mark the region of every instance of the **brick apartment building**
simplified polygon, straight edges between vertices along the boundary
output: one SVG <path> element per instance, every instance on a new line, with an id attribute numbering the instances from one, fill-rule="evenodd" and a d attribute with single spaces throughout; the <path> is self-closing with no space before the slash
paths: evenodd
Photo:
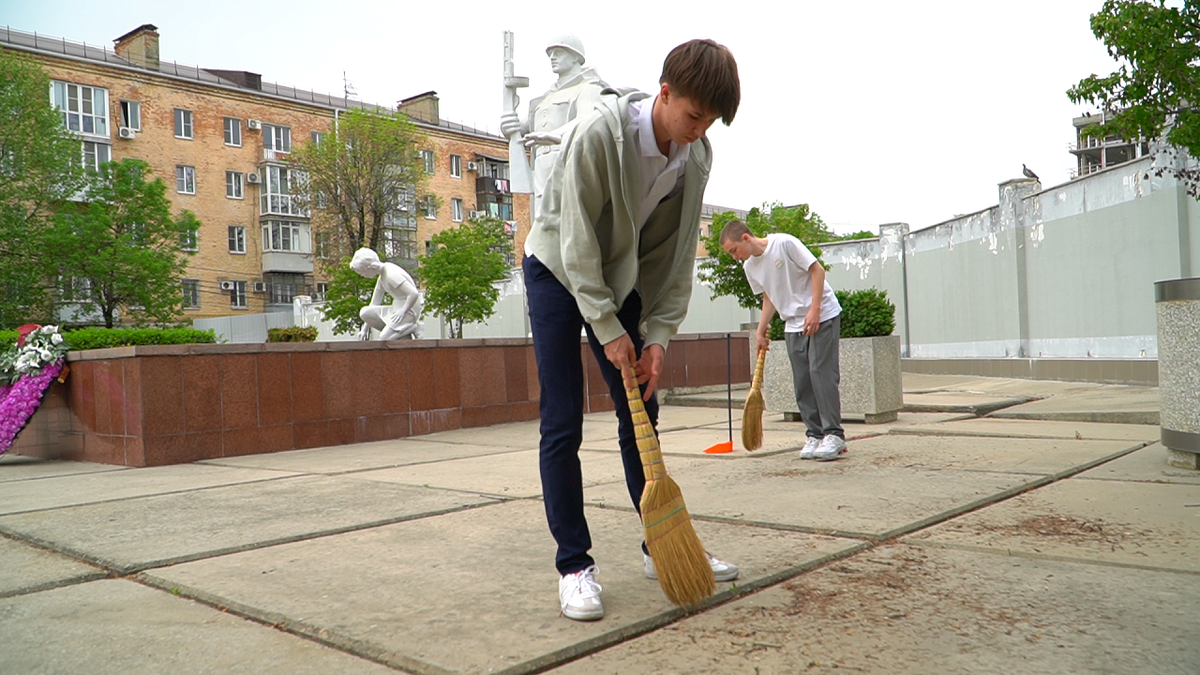
<path id="1" fill-rule="evenodd" d="M 257 73 L 188 67 L 160 60 L 157 27 L 146 24 L 117 39 L 113 50 L 9 29 L 0 30 L 0 47 L 24 52 L 40 63 L 51 79 L 50 102 L 62 111 L 65 125 L 80 136 L 85 164 L 130 158 L 146 160 L 155 175 L 167 182 L 174 211 L 191 210 L 202 223 L 183 283 L 186 318 L 203 318 L 288 308 L 294 295 L 323 293 L 319 267 L 315 265 L 310 215 L 295 198 L 287 157 L 292 148 L 330 130 L 339 115 L 352 108 L 368 107 L 359 102 L 263 82 Z M 438 197 L 397 214 L 385 239 L 385 254 L 411 269 L 433 235 L 484 212 L 509 222 L 515 264 L 529 228 L 528 196 L 509 194 L 506 139 L 439 119 L 437 93 L 429 92 L 398 102 L 427 139 L 421 151 L 430 178 L 426 190 Z"/>

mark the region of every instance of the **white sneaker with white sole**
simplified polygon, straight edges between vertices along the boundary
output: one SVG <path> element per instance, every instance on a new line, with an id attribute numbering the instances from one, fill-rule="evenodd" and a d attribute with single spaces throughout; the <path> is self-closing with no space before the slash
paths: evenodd
<path id="1" fill-rule="evenodd" d="M 604 615 L 604 610 L 599 594 L 603 588 L 596 582 L 595 577 L 598 573 L 598 568 L 594 564 L 581 571 L 571 574 L 563 575 L 560 579 L 560 599 L 562 614 L 568 618 L 581 621 L 589 621 L 601 619 Z"/>
<path id="2" fill-rule="evenodd" d="M 821 444 L 823 439 L 816 437 L 808 436 L 806 439 L 806 443 L 799 453 L 799 458 L 803 460 L 813 459 L 816 451 Z"/>
<path id="3" fill-rule="evenodd" d="M 844 439 L 832 434 L 824 437 L 819 446 L 814 454 L 814 458 L 818 461 L 828 461 L 835 460 L 847 452 L 847 447 Z"/>
<path id="4" fill-rule="evenodd" d="M 726 582 L 736 580 L 740 574 L 740 570 L 735 564 L 719 560 L 711 554 L 706 552 L 710 566 L 714 574 L 715 580 L 719 582 Z M 657 580 L 658 576 L 654 562 L 651 556 L 644 554 L 644 569 L 646 577 L 650 579 Z"/>

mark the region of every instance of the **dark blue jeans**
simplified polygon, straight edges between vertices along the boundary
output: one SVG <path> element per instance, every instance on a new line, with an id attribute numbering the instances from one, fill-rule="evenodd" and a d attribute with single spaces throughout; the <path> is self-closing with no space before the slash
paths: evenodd
<path id="1" fill-rule="evenodd" d="M 607 385 L 616 410 L 620 449 L 629 493 L 635 508 L 639 509 L 645 481 L 621 374 L 607 359 L 590 326 L 583 320 L 574 297 L 534 256 L 525 256 L 523 268 L 540 389 L 540 470 L 544 502 L 550 530 L 558 545 L 556 568 L 563 575 L 580 571 L 595 563 L 588 552 L 592 545 L 584 511 L 583 485 L 579 454 L 581 444 L 585 390 L 580 344 L 580 329 L 586 329 L 588 341 Z M 635 290 L 625 299 L 617 316 L 634 343 L 639 358 L 644 344 L 638 330 L 641 311 L 641 298 Z M 658 407 L 656 396 L 652 396 L 645 404 L 651 423 L 657 427 Z"/>

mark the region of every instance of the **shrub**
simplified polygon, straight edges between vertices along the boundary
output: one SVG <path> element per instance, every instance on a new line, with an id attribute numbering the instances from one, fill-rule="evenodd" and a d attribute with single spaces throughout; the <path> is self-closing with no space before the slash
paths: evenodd
<path id="1" fill-rule="evenodd" d="M 204 330 L 188 328 L 85 328 L 65 333 L 65 337 L 72 350 L 82 350 L 130 346 L 209 343 L 216 343 L 215 333 L 212 329 Z"/>
<path id="2" fill-rule="evenodd" d="M 887 299 L 886 292 L 872 288 L 855 291 L 836 291 L 835 295 L 842 308 L 840 338 L 884 336 L 891 334 L 895 327 L 895 306 Z"/>
<path id="3" fill-rule="evenodd" d="M 268 342 L 315 342 L 319 333 L 316 327 L 290 327 L 288 328 L 274 328 L 268 329 Z"/>

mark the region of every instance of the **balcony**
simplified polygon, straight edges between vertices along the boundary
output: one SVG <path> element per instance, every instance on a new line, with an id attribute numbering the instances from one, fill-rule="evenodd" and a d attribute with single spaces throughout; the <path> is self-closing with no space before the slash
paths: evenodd
<path id="1" fill-rule="evenodd" d="M 293 273 L 310 274 L 314 271 L 313 256 L 309 253 L 297 252 L 263 251 L 262 256 L 262 270 L 264 274 L 275 273 Z"/>
<path id="2" fill-rule="evenodd" d="M 299 196 L 286 194 L 270 193 L 260 195 L 260 215 L 264 216 L 277 215 L 310 218 L 310 209 L 306 207 Z"/>
<path id="3" fill-rule="evenodd" d="M 510 194 L 509 179 L 496 178 L 489 176 L 481 176 L 476 179 L 476 193 L 504 194 Z"/>

